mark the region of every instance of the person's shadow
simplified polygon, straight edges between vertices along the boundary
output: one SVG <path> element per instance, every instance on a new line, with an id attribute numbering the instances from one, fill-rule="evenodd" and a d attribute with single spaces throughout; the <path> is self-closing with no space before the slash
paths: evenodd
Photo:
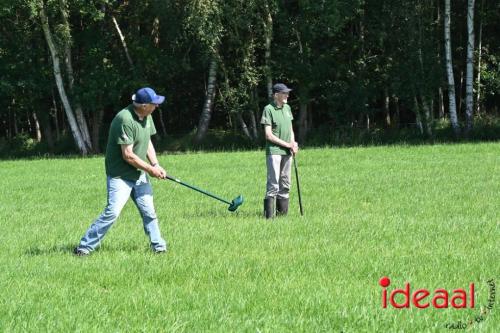
<path id="1" fill-rule="evenodd" d="M 43 256 L 57 254 L 63 254 L 72 253 L 76 245 L 72 244 L 64 244 L 62 245 L 55 245 L 51 247 L 30 246 L 25 252 L 24 254 L 28 256 Z"/>
<path id="2" fill-rule="evenodd" d="M 203 218 L 227 218 L 227 219 L 240 217 L 241 218 L 255 218 L 262 217 L 262 212 L 258 211 L 238 211 L 230 213 L 223 212 L 205 211 L 191 211 L 189 212 L 185 212 L 180 216 L 183 218 L 191 221 L 196 222 L 196 218 L 200 217 Z"/>
<path id="3" fill-rule="evenodd" d="M 73 254 L 74 249 L 77 245 L 68 243 L 68 244 L 55 245 L 50 247 L 34 246 L 30 246 L 24 253 L 24 255 L 34 257 L 39 256 L 62 255 Z M 146 252 L 150 251 L 149 247 L 145 246 L 142 247 L 138 244 L 129 244 L 120 246 L 106 245 L 104 249 L 100 247 L 95 250 L 95 252 L 103 251 L 110 252 L 125 252 L 134 253 L 142 250 Z"/>

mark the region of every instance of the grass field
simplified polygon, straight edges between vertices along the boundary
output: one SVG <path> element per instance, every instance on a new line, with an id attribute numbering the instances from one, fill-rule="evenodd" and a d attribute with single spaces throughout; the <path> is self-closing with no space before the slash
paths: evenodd
<path id="1" fill-rule="evenodd" d="M 500 226 L 500 143 L 452 145 L 303 150 L 297 159 L 306 216 L 299 215 L 295 183 L 292 191 L 290 216 L 269 222 L 260 217 L 265 186 L 265 161 L 263 152 L 210 153 L 160 156 L 160 161 L 170 174 L 230 200 L 241 193 L 246 200 L 236 213 L 228 213 L 226 205 L 172 182 L 153 180 L 156 207 L 163 234 L 169 244 L 169 253 L 157 257 L 150 252 L 138 213 L 130 200 L 98 251 L 85 258 L 73 257 L 71 251 L 92 221 L 104 207 L 106 200 L 103 158 L 0 161 L 0 291 L 0 332 L 347 332 L 404 332 L 465 331 L 450 328 L 454 324 L 467 323 L 466 331 L 500 332 L 499 299 L 490 311 L 487 307 L 492 293 L 487 281 L 499 282 Z M 451 290 L 476 284 L 475 309 L 382 308 L 379 280 L 383 275 L 391 278 L 390 291 L 410 282 L 412 291 L 418 288 Z"/>

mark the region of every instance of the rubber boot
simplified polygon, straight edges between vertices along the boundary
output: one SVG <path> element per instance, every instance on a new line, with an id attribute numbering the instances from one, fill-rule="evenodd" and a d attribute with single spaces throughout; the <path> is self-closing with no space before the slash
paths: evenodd
<path id="1" fill-rule="evenodd" d="M 264 199 L 264 215 L 266 219 L 274 218 L 275 214 L 275 198 L 273 197 L 268 197 Z"/>
<path id="2" fill-rule="evenodd" d="M 279 216 L 283 216 L 287 215 L 288 211 L 289 203 L 289 199 L 287 198 L 277 198 L 276 201 L 276 214 Z"/>

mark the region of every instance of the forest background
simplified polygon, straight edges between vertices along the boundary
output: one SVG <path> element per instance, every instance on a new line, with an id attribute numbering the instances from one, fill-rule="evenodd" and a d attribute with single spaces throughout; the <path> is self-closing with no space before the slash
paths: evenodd
<path id="1" fill-rule="evenodd" d="M 307 1 L 303 0 L 225 0 L 148 1 L 4 0 L 0 6 L 0 97 L 4 104 L 0 111 L 0 157 L 13 157 L 67 154 L 91 155 L 104 152 L 110 122 L 115 114 L 130 103 L 131 96 L 138 87 L 150 86 L 168 99 L 154 114 L 158 134 L 155 140 L 159 150 L 180 151 L 199 149 L 252 149 L 262 146 L 263 138 L 259 124 L 262 108 L 270 101 L 272 83 L 283 82 L 293 89 L 289 102 L 294 112 L 296 137 L 301 145 L 312 146 L 442 142 L 462 140 L 499 140 L 500 62 L 498 31 L 500 3 L 495 1 L 352 0 Z"/>

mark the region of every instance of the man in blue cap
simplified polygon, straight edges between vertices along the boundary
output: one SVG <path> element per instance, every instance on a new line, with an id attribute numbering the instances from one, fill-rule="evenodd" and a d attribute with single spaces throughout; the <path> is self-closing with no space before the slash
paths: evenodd
<path id="1" fill-rule="evenodd" d="M 152 250 L 156 253 L 165 253 L 167 246 L 161 235 L 153 202 L 152 188 L 147 175 L 163 180 L 166 176 L 166 172 L 159 164 L 151 138 L 157 132 L 151 115 L 158 105 L 164 102 L 165 97 L 156 94 L 152 88 L 141 88 L 132 97 L 133 103 L 118 113 L 111 122 L 105 157 L 105 166 L 107 178 L 107 204 L 103 212 L 90 226 L 73 253 L 78 256 L 86 256 L 98 247 L 109 229 L 116 220 L 130 196 L 138 209 L 143 221 L 144 230 L 149 239 Z"/>
<path id="2" fill-rule="evenodd" d="M 298 149 L 292 125 L 293 117 L 290 106 L 286 103 L 291 90 L 284 83 L 278 83 L 273 86 L 273 102 L 267 105 L 264 109 L 260 123 L 264 126 L 266 142 L 266 153 L 267 175 L 266 195 L 264 201 L 264 215 L 267 219 L 274 217 L 275 213 L 279 215 L 286 215 L 288 211 L 289 201 L 289 195 L 291 180 L 291 155 L 297 153 Z"/>

